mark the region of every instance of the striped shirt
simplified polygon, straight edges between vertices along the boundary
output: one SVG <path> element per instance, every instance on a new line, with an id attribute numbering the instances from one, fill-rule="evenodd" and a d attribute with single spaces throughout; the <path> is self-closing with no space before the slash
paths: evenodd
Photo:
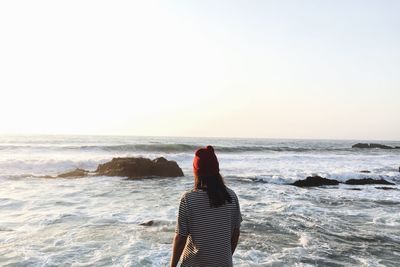
<path id="1" fill-rule="evenodd" d="M 225 205 L 211 208 L 207 192 L 199 190 L 199 191 L 192 190 L 183 194 L 180 201 L 179 211 L 175 233 L 188 237 L 186 245 L 182 255 L 182 262 L 181 266 L 191 266 L 195 267 L 200 266 L 210 267 L 215 266 L 221 267 L 228 266 L 232 266 L 231 238 L 235 228 L 239 229 L 242 219 L 238 199 L 233 190 L 227 188 L 229 194 L 231 195 L 232 203 L 226 203 Z"/>

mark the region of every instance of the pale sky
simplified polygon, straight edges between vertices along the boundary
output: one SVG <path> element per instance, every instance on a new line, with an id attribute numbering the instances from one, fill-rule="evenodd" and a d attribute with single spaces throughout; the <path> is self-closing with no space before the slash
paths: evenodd
<path id="1" fill-rule="evenodd" d="M 72 1 L 25 1 L 0 1 L 0 134 L 107 134 L 130 135 L 243 137 L 353 139 L 377 139 L 400 140 L 400 1 L 333 0 L 321 1 L 203 1 Z"/>

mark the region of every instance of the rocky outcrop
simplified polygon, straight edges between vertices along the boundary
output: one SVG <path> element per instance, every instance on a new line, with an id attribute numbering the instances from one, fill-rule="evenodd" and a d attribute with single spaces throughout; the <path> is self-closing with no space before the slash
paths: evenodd
<path id="1" fill-rule="evenodd" d="M 365 178 L 363 179 L 351 179 L 346 181 L 345 184 L 352 185 L 360 185 L 375 184 L 392 185 L 394 185 L 394 183 L 389 182 L 383 179 L 376 180 L 376 179 L 369 178 Z"/>
<path id="2" fill-rule="evenodd" d="M 370 148 L 370 145 L 367 143 L 359 143 L 352 145 L 352 148 Z"/>
<path id="3" fill-rule="evenodd" d="M 338 180 L 324 178 L 316 175 L 316 176 L 307 177 L 305 180 L 299 180 L 291 184 L 292 185 L 300 187 L 311 187 L 322 186 L 333 185 L 337 185 L 342 182 L 336 181 Z M 396 185 L 383 179 L 377 179 L 365 178 L 363 179 L 350 179 L 343 183 L 350 185 L 363 185 L 372 184 L 391 185 Z M 353 189 L 350 190 L 360 190 L 355 188 Z"/>
<path id="4" fill-rule="evenodd" d="M 375 143 L 359 143 L 352 145 L 352 148 L 356 148 L 367 149 L 371 148 L 386 149 L 396 149 L 400 148 L 400 147 L 396 146 L 396 147 L 389 146 Z"/>
<path id="5" fill-rule="evenodd" d="M 145 158 L 136 158 L 133 157 L 129 158 L 114 158 L 109 162 L 99 165 L 96 170 L 96 175 L 107 176 L 117 176 L 131 178 L 129 179 L 148 177 L 179 177 L 184 175 L 181 169 L 175 161 L 169 161 L 162 157 L 152 160 Z"/>
<path id="6" fill-rule="evenodd" d="M 370 144 L 370 148 L 374 148 L 385 149 L 394 149 L 395 147 L 385 145 L 372 143 Z"/>
<path id="7" fill-rule="evenodd" d="M 387 190 L 400 190 L 394 187 L 375 187 L 376 189 Z"/>
<path id="8" fill-rule="evenodd" d="M 139 223 L 139 225 L 144 226 L 151 226 L 155 223 L 154 222 L 153 220 L 148 220 L 150 221 L 144 221 L 146 222 Z"/>
<path id="9" fill-rule="evenodd" d="M 89 171 L 83 169 L 77 168 L 77 169 L 64 173 L 58 175 L 54 178 L 77 178 L 84 177 L 88 176 L 89 172 Z"/>
<path id="10" fill-rule="evenodd" d="M 162 157 L 152 160 L 147 158 L 137 157 L 139 158 L 131 157 L 125 158 L 114 158 L 110 161 L 103 164 L 99 164 L 96 171 L 92 172 L 87 170 L 77 168 L 77 169 L 60 174 L 56 176 L 42 176 L 45 178 L 78 178 L 90 176 L 112 176 L 127 177 L 128 179 L 132 179 L 150 177 L 179 177 L 184 175 L 181 169 L 175 161 L 170 161 Z"/>
<path id="11" fill-rule="evenodd" d="M 318 176 L 310 176 L 312 177 L 308 177 L 304 180 L 300 180 L 293 183 L 292 185 L 300 187 L 312 187 L 328 185 L 338 185 L 339 183 L 337 180 L 329 179 Z"/>

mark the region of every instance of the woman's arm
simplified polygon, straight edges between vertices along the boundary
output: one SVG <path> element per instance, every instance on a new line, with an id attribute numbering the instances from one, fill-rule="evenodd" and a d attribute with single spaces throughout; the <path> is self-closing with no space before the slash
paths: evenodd
<path id="1" fill-rule="evenodd" d="M 173 242 L 173 251 L 171 259 L 170 264 L 171 267 L 176 267 L 178 263 L 184 248 L 186 243 L 187 237 L 188 236 L 182 236 L 176 233 Z"/>
<path id="2" fill-rule="evenodd" d="M 231 242 L 231 248 L 232 256 L 237 246 L 239 237 L 240 235 L 240 230 L 239 228 L 235 228 L 232 235 Z"/>

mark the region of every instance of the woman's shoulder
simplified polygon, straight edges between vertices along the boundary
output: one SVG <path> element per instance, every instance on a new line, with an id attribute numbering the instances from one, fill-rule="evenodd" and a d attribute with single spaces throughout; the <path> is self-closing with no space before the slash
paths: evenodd
<path id="1" fill-rule="evenodd" d="M 235 201 L 237 203 L 239 202 L 238 198 L 234 190 L 230 189 L 231 188 L 226 187 L 228 193 Z"/>
<path id="2" fill-rule="evenodd" d="M 229 194 L 236 197 L 236 195 L 235 191 L 231 189 L 228 187 L 226 187 L 227 190 Z"/>
<path id="3" fill-rule="evenodd" d="M 182 194 L 181 198 L 186 198 L 184 199 L 191 197 L 201 194 L 208 193 L 205 191 L 192 189 L 187 191 L 186 191 Z"/>

